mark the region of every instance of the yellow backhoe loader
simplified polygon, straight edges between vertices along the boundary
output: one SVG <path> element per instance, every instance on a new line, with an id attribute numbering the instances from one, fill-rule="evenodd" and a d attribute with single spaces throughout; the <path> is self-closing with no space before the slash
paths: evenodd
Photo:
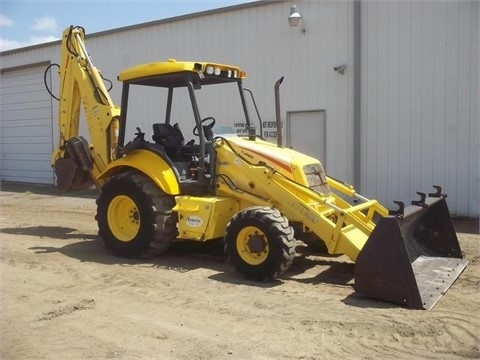
<path id="1" fill-rule="evenodd" d="M 61 48 L 59 114 L 60 144 L 51 157 L 59 188 L 66 191 L 96 185 L 100 192 L 97 202 L 97 219 L 100 235 L 108 249 L 121 256 L 136 257 L 152 251 L 163 252 L 175 241 L 194 240 L 201 242 L 223 238 L 227 257 L 234 267 L 250 279 L 267 280 L 279 276 L 288 269 L 294 260 L 296 238 L 310 244 L 323 244 L 329 254 L 346 254 L 355 264 L 355 290 L 366 296 L 415 308 L 431 309 L 466 267 L 441 187 L 429 194 L 419 193 L 419 199 L 408 206 L 397 201 L 398 210 L 390 211 L 376 201 L 360 196 L 352 186 L 327 176 L 319 160 L 282 146 L 281 130 L 276 144 L 266 141 L 256 134 L 250 118 L 242 81 L 246 74 L 239 67 L 209 62 L 183 62 L 172 60 L 144 64 L 122 70 L 117 78 L 122 84 L 121 109 L 113 104 L 100 73 L 93 64 L 85 47 L 84 28 L 71 26 L 64 31 Z M 245 136 L 238 136 L 233 129 L 217 124 L 214 117 L 202 117 L 201 91 L 221 84 L 232 86 L 242 114 L 237 114 L 245 126 Z M 155 89 L 165 91 L 164 121 L 152 123 L 152 140 L 147 140 L 139 127 L 132 141 L 125 142 L 127 121 L 139 107 L 133 104 L 133 93 L 140 89 L 144 94 Z M 183 91 L 186 95 L 179 100 L 192 109 L 194 141 L 186 142 L 179 125 L 172 121 L 172 105 L 175 93 Z M 83 103 L 90 141 L 79 135 L 80 108 Z M 275 85 L 277 117 L 277 130 L 281 128 L 279 98 L 280 79 Z"/>

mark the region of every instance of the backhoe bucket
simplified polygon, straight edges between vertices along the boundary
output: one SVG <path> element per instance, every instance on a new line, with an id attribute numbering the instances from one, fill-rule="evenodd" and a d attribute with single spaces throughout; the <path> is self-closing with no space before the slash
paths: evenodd
<path id="1" fill-rule="evenodd" d="M 445 195 L 431 194 L 426 199 L 424 194 L 419 193 L 422 197 L 422 201 L 412 202 L 413 205 L 403 209 L 403 204 L 398 202 L 401 208 L 400 212 L 395 212 L 395 216 L 387 216 L 380 219 L 371 235 L 360 253 L 355 264 L 355 290 L 360 293 L 369 297 L 400 304 L 413 308 L 430 310 L 445 293 L 465 268 L 468 262 L 464 260 L 448 209 L 445 199 Z"/>
<path id="2" fill-rule="evenodd" d="M 78 167 L 74 159 L 70 158 L 61 158 L 56 160 L 55 165 L 55 173 L 57 177 L 57 186 L 60 191 L 69 191 L 85 189 L 90 188 L 94 184 L 90 177 L 90 173 L 85 171 Z"/>

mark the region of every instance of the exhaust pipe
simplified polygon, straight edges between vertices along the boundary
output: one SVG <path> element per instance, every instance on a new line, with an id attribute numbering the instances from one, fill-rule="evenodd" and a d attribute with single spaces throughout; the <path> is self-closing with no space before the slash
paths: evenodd
<path id="1" fill-rule="evenodd" d="M 277 145 L 278 147 L 282 147 L 282 141 L 283 143 L 282 135 L 281 118 L 280 103 L 280 99 L 279 88 L 281 84 L 283 81 L 284 77 L 283 76 L 275 82 L 275 100 L 276 116 L 277 138 Z"/>

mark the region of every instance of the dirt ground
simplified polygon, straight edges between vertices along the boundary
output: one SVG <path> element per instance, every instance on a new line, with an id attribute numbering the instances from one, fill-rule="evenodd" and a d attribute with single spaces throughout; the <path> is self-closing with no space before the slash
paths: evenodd
<path id="1" fill-rule="evenodd" d="M 278 281 L 271 283 L 256 283 L 247 281 L 226 263 L 221 244 L 197 245 L 184 244 L 175 246 L 165 254 L 151 260 L 128 260 L 116 257 L 107 251 L 97 234 L 94 193 L 88 192 L 66 196 L 49 187 L 2 184 L 0 195 L 0 240 L 1 280 L 0 359 L 348 359 L 443 359 L 480 358 L 480 239 L 477 220 L 455 222 L 460 244 L 470 264 L 447 293 L 431 311 L 412 310 L 379 301 L 367 299 L 355 293 L 352 285 L 354 265 L 345 257 L 323 257 L 309 253 L 301 244 L 297 247 L 298 254 L 291 269 Z"/>

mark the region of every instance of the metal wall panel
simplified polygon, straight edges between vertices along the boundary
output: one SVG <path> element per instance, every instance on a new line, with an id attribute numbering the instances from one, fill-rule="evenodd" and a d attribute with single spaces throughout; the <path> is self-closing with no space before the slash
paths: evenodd
<path id="1" fill-rule="evenodd" d="M 306 32 L 287 26 L 291 3 L 287 1 L 263 2 L 249 6 L 233 7 L 226 11 L 209 12 L 194 16 L 181 17 L 102 33 L 89 35 L 87 29 L 87 47 L 95 63 L 106 78 L 115 79 L 121 69 L 135 64 L 174 58 L 181 60 L 211 60 L 239 65 L 247 71 L 246 85 L 254 91 L 264 121 L 274 121 L 273 84 L 281 75 L 286 77 L 281 89 L 282 97 L 282 111 L 284 123 L 287 111 L 301 111 L 315 109 L 326 109 L 328 113 L 327 125 L 328 171 L 334 176 L 349 181 L 353 181 L 353 110 L 351 104 L 353 97 L 353 42 L 353 3 L 349 1 L 306 1 L 298 0 L 297 5 L 304 19 Z M 9 67 L 40 59 L 58 61 L 58 45 L 44 45 L 2 54 L 2 66 Z M 136 126 L 151 132 L 150 104 L 146 101 L 144 106 L 140 106 L 136 119 L 129 124 L 127 135 L 133 136 Z M 223 103 L 222 107 L 224 115 L 220 122 L 234 122 L 228 106 Z M 121 87 L 117 83 L 112 92 L 113 100 L 119 104 Z M 337 74 L 332 68 L 341 64 L 348 64 L 344 75 Z M 185 128 L 191 128 L 191 115 L 185 112 Z M 54 101 L 54 114 L 56 114 L 56 105 Z"/>
<path id="2" fill-rule="evenodd" d="M 478 110 L 479 52 L 478 1 L 413 1 L 361 2 L 362 42 L 361 70 L 362 81 L 361 190 L 369 196 L 378 198 L 389 203 L 394 199 L 409 200 L 420 190 L 430 191 L 432 184 L 440 184 L 449 195 L 448 202 L 451 212 L 458 215 L 478 215 L 478 151 L 479 115 Z"/>
<path id="3" fill-rule="evenodd" d="M 271 121 L 275 118 L 274 95 L 274 83 L 280 76 L 286 76 L 281 88 L 282 116 L 285 124 L 287 111 L 302 111 L 314 109 L 326 109 L 328 115 L 327 124 L 328 171 L 334 176 L 351 182 L 353 178 L 353 109 L 351 105 L 353 98 L 353 45 L 352 2 L 334 1 L 298 1 L 297 6 L 305 21 L 305 35 L 300 28 L 290 28 L 287 19 L 290 12 L 290 2 L 267 2 L 263 5 L 237 9 L 140 27 L 101 34 L 87 38 L 87 45 L 95 63 L 106 77 L 114 80 L 120 69 L 141 63 L 166 60 L 171 57 L 180 60 L 207 60 L 237 65 L 247 71 L 245 86 L 253 90 L 263 121 Z M 151 137 L 151 107 L 147 105 L 138 109 L 137 122 L 130 122 L 127 131 L 127 137 L 132 135 L 138 125 Z M 219 123 L 233 126 L 236 117 L 227 104 L 218 103 Z M 182 117 L 178 116 L 182 130 L 190 135 L 193 125 L 191 111 L 187 106 Z M 332 68 L 341 64 L 348 64 L 344 75 L 337 74 Z M 121 87 L 118 83 L 113 90 L 113 98 L 119 104 Z M 252 106 L 252 118 L 257 122 Z M 202 116 L 210 116 L 200 109 Z"/>
<path id="4" fill-rule="evenodd" d="M 361 101 L 360 127 L 361 131 L 360 191 L 388 205 L 393 199 L 409 200 L 419 188 L 428 191 L 432 183 L 442 184 L 449 195 L 449 204 L 453 212 L 459 215 L 479 215 L 478 196 L 480 183 L 479 136 L 479 3 L 475 1 L 394 1 L 382 2 L 360 1 L 361 86 L 357 95 Z M 115 80 L 120 69 L 140 63 L 175 58 L 179 60 L 211 60 L 239 65 L 247 71 L 245 85 L 254 91 L 263 121 L 275 120 L 273 84 L 280 76 L 286 75 L 281 90 L 283 119 L 285 124 L 287 112 L 326 109 L 326 152 L 329 175 L 353 183 L 354 119 L 354 48 L 354 1 L 314 1 L 300 0 L 295 2 L 305 21 L 305 34 L 298 28 L 290 28 L 287 23 L 291 1 L 263 2 L 166 20 L 94 34 L 87 33 L 87 47 L 95 63 L 106 77 L 114 80 L 113 99 L 119 105 L 121 87 Z M 59 43 L 53 43 L 1 53 L 2 69 L 28 65 L 40 61 L 59 62 Z M 126 135 L 132 137 L 137 125 L 151 132 L 152 115 L 151 102 L 146 100 L 130 123 Z M 220 104 L 219 122 L 233 123 L 235 116 L 225 104 Z M 191 133 L 191 113 L 185 109 L 185 115 L 180 121 L 185 133 Z M 56 125 L 57 102 L 53 101 L 54 147 L 58 140 Z M 333 71 L 333 66 L 347 64 L 344 75 Z M 53 76 L 53 89 L 57 89 L 57 79 Z"/>

